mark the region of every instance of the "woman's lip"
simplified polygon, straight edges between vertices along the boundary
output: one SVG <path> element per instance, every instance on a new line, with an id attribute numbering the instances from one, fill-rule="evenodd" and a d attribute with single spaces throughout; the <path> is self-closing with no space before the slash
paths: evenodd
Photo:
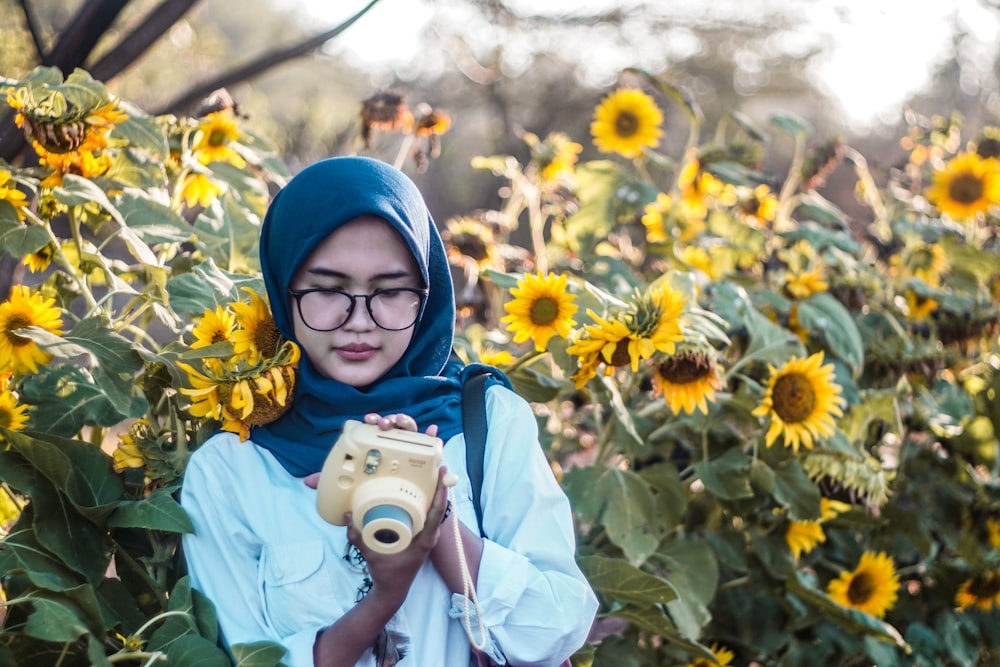
<path id="1" fill-rule="evenodd" d="M 371 358 L 377 352 L 377 348 L 369 345 L 361 344 L 349 344 L 335 348 L 335 352 L 340 356 L 345 359 L 353 361 L 361 361 Z"/>

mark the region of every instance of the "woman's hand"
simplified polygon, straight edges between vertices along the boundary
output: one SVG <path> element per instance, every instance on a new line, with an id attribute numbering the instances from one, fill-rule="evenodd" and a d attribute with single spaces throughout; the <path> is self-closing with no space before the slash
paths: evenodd
<path id="1" fill-rule="evenodd" d="M 418 427 L 415 420 L 408 415 L 399 413 L 386 416 L 382 416 L 376 413 L 369 413 L 364 416 L 364 422 L 372 425 L 376 425 L 382 430 L 390 430 L 394 428 L 411 431 L 417 431 Z M 309 475 L 303 479 L 306 486 L 313 489 L 317 489 L 320 473 L 317 472 Z M 424 432 L 430 436 L 436 436 L 438 432 L 438 425 L 430 425 Z"/>

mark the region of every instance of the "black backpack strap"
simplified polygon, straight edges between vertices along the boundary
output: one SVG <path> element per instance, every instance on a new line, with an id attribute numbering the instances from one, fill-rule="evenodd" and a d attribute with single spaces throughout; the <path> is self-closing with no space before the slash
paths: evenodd
<path id="1" fill-rule="evenodd" d="M 487 421 L 485 401 L 485 392 L 490 373 L 483 372 L 468 379 L 463 386 L 462 415 L 466 447 L 466 457 L 467 471 L 472 485 L 472 497 L 480 535 L 484 536 L 481 494 L 484 477 L 484 462 L 487 432 Z"/>

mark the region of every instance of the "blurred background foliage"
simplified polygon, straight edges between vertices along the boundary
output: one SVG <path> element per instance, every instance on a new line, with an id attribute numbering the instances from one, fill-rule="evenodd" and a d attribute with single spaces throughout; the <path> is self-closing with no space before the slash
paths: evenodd
<path id="1" fill-rule="evenodd" d="M 319 27 L 300 10 L 258 1 L 1 2 L 0 75 L 23 91 L 62 90 L 90 115 L 62 119 L 57 139 L 73 142 L 84 131 L 116 160 L 112 170 L 50 172 L 61 158 L 30 148 L 13 112 L 28 113 L 43 98 L 9 97 L 0 133 L 4 161 L 2 290 L 35 327 L 17 329 L 33 342 L 6 357 L 14 372 L 1 378 L 8 432 L 3 456 L 4 516 L 19 515 L 0 552 L 11 597 L 0 664 L 107 664 L 168 656 L 171 664 L 223 664 L 210 605 L 189 588 L 172 561 L 177 534 L 189 528 L 172 498 L 184 458 L 217 424 L 240 431 L 254 415 L 248 382 L 256 383 L 259 407 L 274 409 L 286 396 L 294 354 L 245 355 L 246 335 L 217 343 L 212 331 L 261 326 L 251 233 L 269 194 L 300 166 L 329 155 L 361 152 L 401 163 L 418 181 L 443 229 L 459 283 L 461 353 L 502 365 L 537 408 L 546 447 L 579 515 L 581 561 L 604 602 L 601 620 L 577 664 L 768 664 L 989 665 L 994 658 L 1000 586 L 1000 500 L 997 493 L 997 206 L 1000 201 L 995 66 L 967 57 L 962 32 L 953 26 L 954 52 L 896 123 L 855 133 L 808 67 L 831 43 L 782 39 L 802 28 L 791 4 L 768 6 L 738 21 L 665 12 L 657 2 L 571 15 L 526 11 L 506 2 L 438 2 L 419 59 L 391 70 L 357 62 L 336 47 L 338 26 Z M 636 146 L 593 123 L 595 111 L 665 130 Z M 422 138 L 393 125 L 403 95 L 417 118 L 443 120 Z M 236 664 L 272 666 L 281 648 L 263 644 L 236 648 Z M 108 88 L 78 73 L 68 82 L 38 64 L 102 71 Z M 588 30 L 610 40 L 607 52 L 566 46 L 588 43 Z M 646 92 L 628 102 L 612 93 L 619 84 Z M 29 193 L 33 208 L 24 211 L 12 183 Z M 50 318 L 54 304 L 64 315 L 60 330 Z M 109 101 L 126 100 L 127 120 Z"/>

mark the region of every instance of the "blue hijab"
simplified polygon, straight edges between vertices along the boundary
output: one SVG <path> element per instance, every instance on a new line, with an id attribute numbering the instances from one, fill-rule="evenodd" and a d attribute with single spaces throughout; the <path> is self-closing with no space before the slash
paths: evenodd
<path id="1" fill-rule="evenodd" d="M 253 429 L 251 439 L 258 445 L 270 451 L 291 475 L 303 476 L 320 471 L 346 420 L 362 418 L 365 413 L 403 413 L 414 417 L 421 431 L 437 423 L 440 437 L 446 441 L 461 430 L 461 390 L 464 379 L 478 365 L 465 367 L 452 354 L 455 307 L 451 273 L 441 239 L 417 186 L 400 171 L 383 162 L 365 157 L 338 157 L 317 162 L 298 173 L 273 199 L 263 222 L 260 241 L 262 272 L 275 322 L 283 335 L 294 341 L 292 303 L 286 289 L 309 254 L 331 233 L 358 216 L 375 215 L 389 222 L 403 237 L 416 259 L 429 294 L 405 355 L 376 384 L 360 389 L 320 375 L 303 353 L 290 409 L 277 421 Z M 500 381 L 510 386 L 503 374 L 491 368 Z"/>

